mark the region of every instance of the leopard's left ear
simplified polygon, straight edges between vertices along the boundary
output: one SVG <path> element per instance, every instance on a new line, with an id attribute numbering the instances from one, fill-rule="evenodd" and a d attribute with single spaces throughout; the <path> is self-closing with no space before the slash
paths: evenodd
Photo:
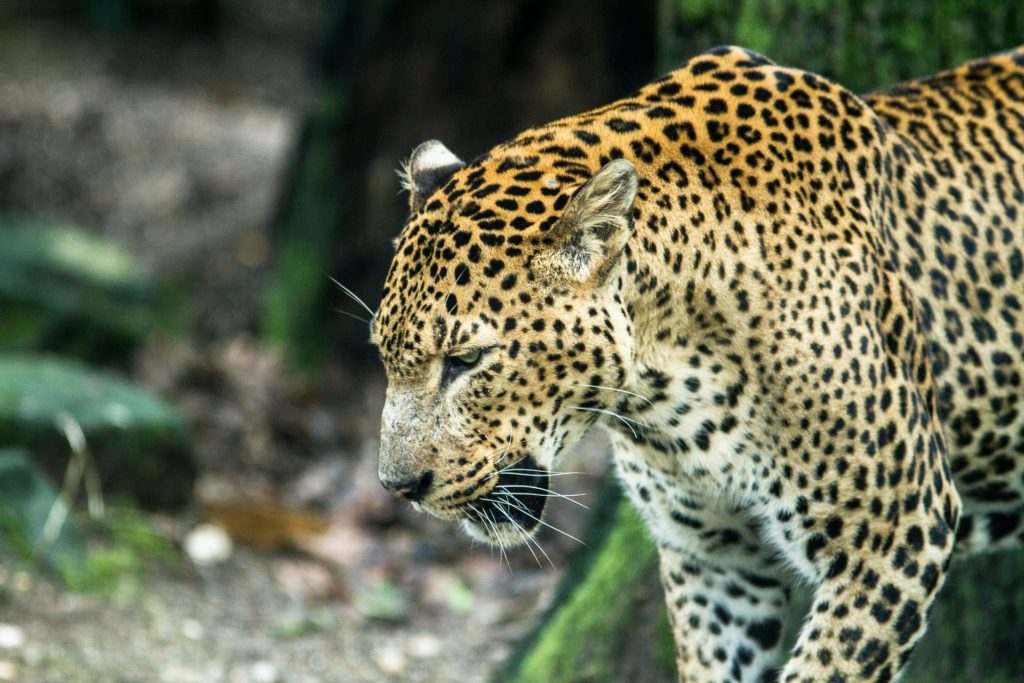
<path id="1" fill-rule="evenodd" d="M 400 171 L 403 187 L 410 192 L 409 205 L 410 213 L 415 213 L 422 208 L 427 197 L 450 178 L 458 170 L 466 164 L 454 154 L 442 143 L 436 140 L 429 140 L 416 147 L 409 159 Z"/>
<path id="2" fill-rule="evenodd" d="M 562 216 L 544 236 L 542 241 L 552 247 L 541 256 L 537 265 L 555 279 L 583 284 L 592 280 L 601 282 L 616 262 L 631 235 L 633 226 L 632 208 L 638 186 L 637 172 L 631 162 L 623 158 L 608 163 L 580 188 L 569 202 Z"/>

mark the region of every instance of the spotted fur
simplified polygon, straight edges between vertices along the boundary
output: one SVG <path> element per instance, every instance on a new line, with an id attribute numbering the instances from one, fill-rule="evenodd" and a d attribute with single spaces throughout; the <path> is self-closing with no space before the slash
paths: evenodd
<path id="1" fill-rule="evenodd" d="M 463 521 L 472 533 L 495 543 L 534 530 L 545 500 L 518 494 L 547 486 L 546 472 L 592 423 L 609 430 L 621 479 L 658 544 L 681 681 L 890 681 L 910 657 L 953 554 L 1018 544 L 1024 507 L 1024 389 L 1024 48 L 983 60 L 862 98 L 828 80 L 732 47 L 709 51 L 623 100 L 525 132 L 468 164 L 434 141 L 413 155 L 408 168 L 412 213 L 400 236 L 373 330 L 390 381 L 382 426 L 381 481 L 431 513 Z M 780 671 L 783 615 L 795 580 L 813 585 L 814 600 L 795 647 Z"/>

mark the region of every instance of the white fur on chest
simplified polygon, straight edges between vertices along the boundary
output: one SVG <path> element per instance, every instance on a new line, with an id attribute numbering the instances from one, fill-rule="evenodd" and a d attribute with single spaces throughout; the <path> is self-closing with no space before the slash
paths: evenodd
<path id="1" fill-rule="evenodd" d="M 801 551 L 807 538 L 795 512 L 798 497 L 786 484 L 770 492 L 772 482 L 780 479 L 771 453 L 765 450 L 770 440 L 758 435 L 750 391 L 737 391 L 737 379 L 724 369 L 682 363 L 653 401 L 627 415 L 633 429 L 613 418 L 607 423 L 619 472 L 630 498 L 642 514 L 657 544 L 741 569 L 753 562 L 787 565 L 806 578 L 813 579 L 815 571 Z M 653 397 L 650 387 L 637 386 L 637 393 Z"/>

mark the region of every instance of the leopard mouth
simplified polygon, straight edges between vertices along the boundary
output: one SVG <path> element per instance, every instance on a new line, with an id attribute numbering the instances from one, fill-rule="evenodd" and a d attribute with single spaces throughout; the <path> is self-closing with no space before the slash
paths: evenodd
<path id="1" fill-rule="evenodd" d="M 504 531 L 507 527 L 516 533 L 532 534 L 540 525 L 547 498 L 550 494 L 548 473 L 538 465 L 532 456 L 527 456 L 497 473 L 498 482 L 488 493 L 473 501 L 468 508 L 468 520 L 484 540 L 493 541 L 499 539 L 506 540 L 510 537 Z M 521 538 L 519 542 L 525 542 L 525 538 Z"/>

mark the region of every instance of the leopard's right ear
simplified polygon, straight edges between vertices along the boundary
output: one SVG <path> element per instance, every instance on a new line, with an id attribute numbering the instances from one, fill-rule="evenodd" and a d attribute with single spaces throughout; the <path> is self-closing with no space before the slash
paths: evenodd
<path id="1" fill-rule="evenodd" d="M 410 213 L 416 213 L 422 208 L 427 197 L 450 178 L 458 170 L 466 164 L 440 142 L 436 140 L 430 140 L 417 146 L 399 172 L 402 180 L 402 186 L 409 191 L 409 203 Z"/>

